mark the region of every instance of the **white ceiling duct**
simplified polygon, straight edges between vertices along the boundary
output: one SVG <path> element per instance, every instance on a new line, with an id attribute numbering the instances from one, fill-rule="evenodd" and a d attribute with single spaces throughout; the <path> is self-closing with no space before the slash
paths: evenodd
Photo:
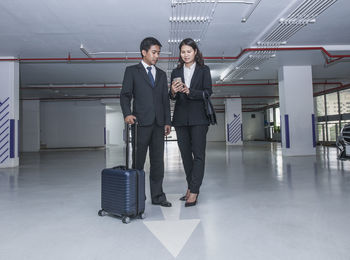
<path id="1" fill-rule="evenodd" d="M 288 40 L 300 30 L 304 27 L 311 23 L 315 23 L 318 16 L 338 0 L 305 0 L 286 16 L 279 19 L 277 24 L 273 24 L 267 32 L 256 43 L 258 46 L 263 48 L 276 47 L 287 44 Z M 254 70 L 255 67 L 259 66 L 275 54 L 275 51 L 268 51 L 264 52 L 256 52 L 251 55 L 245 55 L 239 60 L 233 64 L 221 75 L 220 79 L 225 82 L 240 79 L 250 72 Z"/>

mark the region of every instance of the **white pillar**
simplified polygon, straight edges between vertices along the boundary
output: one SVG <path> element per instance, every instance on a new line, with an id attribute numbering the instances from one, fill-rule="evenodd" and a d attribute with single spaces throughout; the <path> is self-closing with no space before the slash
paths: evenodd
<path id="1" fill-rule="evenodd" d="M 315 125 L 315 121 L 313 99 L 312 70 L 311 66 L 284 66 L 279 69 L 278 78 L 279 76 L 279 94 L 281 118 L 282 146 L 282 154 L 285 156 L 292 156 L 315 155 L 316 151 Z"/>
<path id="2" fill-rule="evenodd" d="M 226 99 L 225 104 L 225 116 L 226 136 L 226 144 L 229 145 L 242 145 L 242 111 L 241 98 L 237 98 L 233 99 Z"/>
<path id="3" fill-rule="evenodd" d="M 0 61 L 0 80 L 1 84 L 0 89 L 0 168 L 15 167 L 19 165 L 18 148 L 18 131 L 19 109 L 19 66 L 18 62 L 12 61 Z M 1 57 L 7 59 L 15 59 L 12 57 Z"/>

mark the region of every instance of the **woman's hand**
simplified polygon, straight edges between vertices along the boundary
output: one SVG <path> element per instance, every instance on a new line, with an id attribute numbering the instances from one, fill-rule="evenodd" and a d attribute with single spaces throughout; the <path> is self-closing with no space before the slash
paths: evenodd
<path id="1" fill-rule="evenodd" d="M 189 95 L 190 91 L 190 90 L 184 83 L 183 86 L 181 90 L 181 92 L 187 94 L 185 95 Z"/>
<path id="2" fill-rule="evenodd" d="M 173 96 L 175 96 L 176 93 L 181 91 L 183 87 L 183 83 L 179 81 L 173 81 L 171 87 L 171 91 Z"/>

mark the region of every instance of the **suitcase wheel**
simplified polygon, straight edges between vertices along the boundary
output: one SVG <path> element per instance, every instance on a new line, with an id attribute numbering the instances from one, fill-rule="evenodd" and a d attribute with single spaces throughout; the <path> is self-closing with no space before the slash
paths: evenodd
<path id="1" fill-rule="evenodd" d="M 130 217 L 125 216 L 122 218 L 122 222 L 125 224 L 126 224 L 130 223 Z"/>
<path id="2" fill-rule="evenodd" d="M 101 216 L 105 216 L 106 214 L 106 212 L 102 209 L 98 211 L 98 215 Z"/>
<path id="3" fill-rule="evenodd" d="M 145 213 L 140 213 L 139 215 L 140 219 L 145 219 L 146 215 Z"/>

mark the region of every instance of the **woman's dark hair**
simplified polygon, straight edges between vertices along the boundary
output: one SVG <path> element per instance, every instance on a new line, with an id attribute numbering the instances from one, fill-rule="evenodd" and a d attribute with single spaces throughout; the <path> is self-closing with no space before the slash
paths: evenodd
<path id="1" fill-rule="evenodd" d="M 143 58 L 142 51 L 142 50 L 146 50 L 144 51 L 148 52 L 148 50 L 152 47 L 150 46 L 157 45 L 160 47 L 162 47 L 161 43 L 155 38 L 153 37 L 148 37 L 144 39 L 143 39 L 140 45 L 140 49 L 141 55 Z"/>
<path id="2" fill-rule="evenodd" d="M 193 39 L 189 38 L 186 38 L 180 43 L 179 48 L 180 53 L 179 54 L 178 67 L 176 68 L 182 68 L 184 64 L 184 62 L 182 58 L 181 57 L 181 50 L 182 46 L 187 45 L 193 48 L 195 52 L 196 50 L 197 52 L 195 56 L 195 61 L 196 61 L 198 65 L 203 66 L 204 64 L 204 60 L 202 54 L 199 49 L 196 43 Z"/>

